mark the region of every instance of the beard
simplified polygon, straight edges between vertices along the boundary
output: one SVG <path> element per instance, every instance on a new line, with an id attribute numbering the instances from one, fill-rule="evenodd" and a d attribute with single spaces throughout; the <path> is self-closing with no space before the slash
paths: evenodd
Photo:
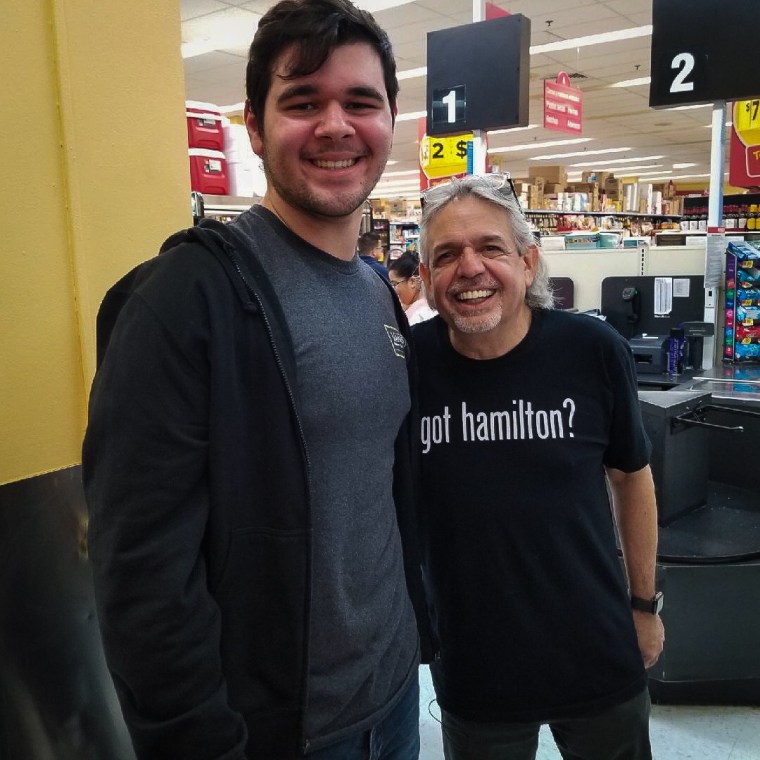
<path id="1" fill-rule="evenodd" d="M 272 187 L 281 198 L 291 206 L 310 214 L 327 218 L 338 218 L 350 215 L 363 205 L 382 175 L 391 149 L 390 143 L 383 160 L 379 162 L 374 174 L 367 177 L 357 185 L 353 183 L 345 189 L 336 188 L 332 190 L 315 190 L 306 184 L 290 181 L 288 172 L 267 158 L 266 152 L 262 157 L 264 171 L 268 185 Z"/>
<path id="2" fill-rule="evenodd" d="M 451 312 L 451 319 L 456 330 L 465 334 L 476 334 L 488 332 L 494 329 L 500 324 L 502 316 L 502 311 L 500 307 L 481 316 L 479 315 L 464 316 L 455 312 Z"/>

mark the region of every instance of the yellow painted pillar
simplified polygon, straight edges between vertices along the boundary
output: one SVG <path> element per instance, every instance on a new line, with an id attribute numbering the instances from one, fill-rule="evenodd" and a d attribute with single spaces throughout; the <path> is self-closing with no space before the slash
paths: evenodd
<path id="1" fill-rule="evenodd" d="M 3 213 L 0 259 L 0 485 L 78 463 L 86 418 L 86 400 L 95 367 L 95 314 L 106 288 L 135 264 L 155 254 L 162 240 L 176 229 L 191 224 L 180 29 L 179 0 L 132 0 L 128 3 L 103 3 L 98 0 L 32 0 L 5 3 L 0 26 L 0 156 L 0 200 Z"/>

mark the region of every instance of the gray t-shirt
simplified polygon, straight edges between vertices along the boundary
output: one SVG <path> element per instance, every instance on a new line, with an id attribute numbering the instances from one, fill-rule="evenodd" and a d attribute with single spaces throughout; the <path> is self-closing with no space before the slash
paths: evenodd
<path id="1" fill-rule="evenodd" d="M 392 493 L 395 436 L 410 406 L 403 337 L 398 333 L 391 294 L 378 275 L 357 257 L 350 261 L 339 260 L 296 237 L 268 210 L 256 206 L 231 223 L 244 236 L 257 239 L 260 260 L 280 300 L 295 347 L 299 407 L 310 464 L 313 535 L 313 562 L 308 703 L 305 732 L 314 750 L 373 724 L 391 707 L 416 670 L 418 642 L 413 609 L 406 590 L 402 552 Z"/>

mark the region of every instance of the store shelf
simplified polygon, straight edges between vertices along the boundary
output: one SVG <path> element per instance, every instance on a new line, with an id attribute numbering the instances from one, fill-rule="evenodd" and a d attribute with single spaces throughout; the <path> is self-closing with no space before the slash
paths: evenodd
<path id="1" fill-rule="evenodd" d="M 545 215 L 563 215 L 597 216 L 602 217 L 608 216 L 638 218 L 659 219 L 681 219 L 681 214 L 660 214 L 620 211 L 577 211 L 550 209 L 524 209 L 526 214 Z"/>
<path id="2" fill-rule="evenodd" d="M 204 213 L 206 217 L 229 216 L 236 216 L 247 210 L 253 205 L 260 203 L 262 199 L 257 196 L 253 197 L 235 196 L 207 195 L 202 195 L 204 206 Z"/>

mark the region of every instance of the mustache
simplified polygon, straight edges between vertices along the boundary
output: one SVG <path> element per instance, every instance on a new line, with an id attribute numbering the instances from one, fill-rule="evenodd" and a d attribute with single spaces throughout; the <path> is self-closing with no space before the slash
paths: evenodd
<path id="1" fill-rule="evenodd" d="M 458 281 L 449 286 L 447 293 L 451 295 L 456 295 L 463 292 L 482 289 L 491 289 L 495 290 L 500 288 L 499 283 L 487 277 L 478 276 L 478 277 L 466 281 Z"/>

